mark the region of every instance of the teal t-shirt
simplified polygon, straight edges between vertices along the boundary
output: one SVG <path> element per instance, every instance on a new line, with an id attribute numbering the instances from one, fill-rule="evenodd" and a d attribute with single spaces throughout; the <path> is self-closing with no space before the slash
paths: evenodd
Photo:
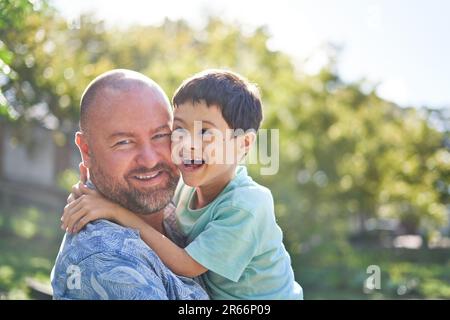
<path id="1" fill-rule="evenodd" d="M 187 238 L 188 245 L 185 249 L 192 258 L 209 270 L 202 277 L 212 299 L 303 299 L 302 287 L 295 281 L 290 258 L 282 242 L 282 232 L 275 220 L 273 200 L 271 193 L 268 189 L 254 182 L 248 175 L 245 167 L 239 165 L 235 176 L 214 201 L 203 208 L 195 210 L 190 209 L 195 189 L 180 182 L 173 200 L 177 206 L 176 216 L 178 225 Z"/>

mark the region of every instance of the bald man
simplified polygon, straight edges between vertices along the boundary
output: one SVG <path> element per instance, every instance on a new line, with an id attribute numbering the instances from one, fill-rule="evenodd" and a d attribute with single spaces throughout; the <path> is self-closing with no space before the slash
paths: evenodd
<path id="1" fill-rule="evenodd" d="M 85 90 L 81 100 L 80 129 L 75 138 L 84 166 L 88 169 L 90 186 L 97 189 L 102 195 L 139 215 L 145 222 L 174 240 L 181 239 L 165 218 L 174 210 L 171 201 L 180 176 L 171 159 L 171 131 L 173 116 L 169 101 L 162 89 L 152 80 L 139 73 L 128 70 L 112 70 L 94 79 Z M 78 234 L 66 234 L 64 238 L 51 275 L 54 299 L 208 299 L 207 294 L 197 282 L 192 279 L 177 276 L 164 266 L 159 258 L 140 238 L 136 230 L 123 227 L 106 220 L 98 220 L 89 224 Z"/>

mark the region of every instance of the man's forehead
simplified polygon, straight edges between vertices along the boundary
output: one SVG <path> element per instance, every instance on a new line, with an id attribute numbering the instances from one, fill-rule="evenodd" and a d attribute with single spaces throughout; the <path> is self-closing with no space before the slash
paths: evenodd
<path id="1" fill-rule="evenodd" d="M 151 92 L 133 91 L 108 93 L 109 90 L 105 90 L 103 99 L 99 96 L 98 100 L 94 102 L 96 107 L 92 109 L 92 115 L 89 121 L 90 131 L 101 131 L 101 135 L 110 135 L 117 132 L 125 132 L 146 133 L 157 130 L 160 126 L 170 126 L 172 118 L 172 111 L 165 101 L 157 97 Z"/>
<path id="2" fill-rule="evenodd" d="M 149 78 L 141 74 L 127 70 L 114 70 L 104 74 L 93 80 L 84 93 L 81 100 L 80 125 L 82 130 L 96 135 L 115 129 L 128 129 L 132 126 L 139 126 L 139 129 L 151 128 L 166 123 L 170 123 L 173 116 L 171 106 L 166 94 L 158 84 Z"/>
<path id="3" fill-rule="evenodd" d="M 106 116 L 110 116 L 118 112 L 140 112 L 145 111 L 151 114 L 164 113 L 172 114 L 172 110 L 168 101 L 164 95 L 154 88 L 146 86 L 134 86 L 126 89 L 121 88 L 107 87 L 98 92 L 92 104 L 93 108 L 90 109 L 95 113 L 100 114 L 106 113 Z"/>
<path id="4" fill-rule="evenodd" d="M 127 82 L 127 85 L 119 86 L 105 86 L 99 89 L 95 97 L 95 103 L 100 105 L 103 100 L 110 101 L 113 99 L 115 100 L 124 98 L 128 98 L 131 96 L 141 96 L 145 95 L 147 99 L 151 99 L 151 102 L 165 103 L 168 102 L 166 97 L 164 93 L 156 87 L 150 86 L 145 83 L 135 82 Z"/>
<path id="5" fill-rule="evenodd" d="M 112 140 L 123 137 L 142 137 L 151 135 L 157 132 L 164 131 L 171 131 L 171 125 L 170 120 L 168 117 L 165 122 L 155 121 L 133 118 L 135 119 L 128 119 L 125 121 L 119 121 L 115 122 L 111 121 L 106 122 L 104 125 L 99 126 L 93 130 L 95 132 L 94 135 L 103 139 Z"/>

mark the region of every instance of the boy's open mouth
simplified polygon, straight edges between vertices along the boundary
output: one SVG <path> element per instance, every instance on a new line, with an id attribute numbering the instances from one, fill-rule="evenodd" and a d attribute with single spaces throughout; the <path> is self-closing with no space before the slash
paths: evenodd
<path id="1" fill-rule="evenodd" d="M 183 162 L 183 167 L 188 170 L 191 171 L 196 170 L 200 168 L 205 164 L 205 160 L 201 159 L 184 159 Z"/>

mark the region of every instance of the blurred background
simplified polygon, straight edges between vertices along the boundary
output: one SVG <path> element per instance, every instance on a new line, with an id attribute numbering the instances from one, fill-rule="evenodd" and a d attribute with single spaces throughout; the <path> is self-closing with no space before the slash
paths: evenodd
<path id="1" fill-rule="evenodd" d="M 284 242 L 291 255 L 297 281 L 303 286 L 306 299 L 450 299 L 450 134 L 450 43 L 448 39 L 450 4 L 446 1 L 377 1 L 373 0 L 267 1 L 86 1 L 0 0 L 0 299 L 39 299 L 48 297 L 49 277 L 63 234 L 59 227 L 59 220 L 70 186 L 77 181 L 77 168 L 80 158 L 73 141 L 77 129 L 80 97 L 87 84 L 97 75 L 112 68 L 129 68 L 146 74 L 160 84 L 170 97 L 183 79 L 205 68 L 229 68 L 242 74 L 260 86 L 265 107 L 264 128 L 278 128 L 280 132 L 280 170 L 276 176 L 260 176 L 258 166 L 249 166 L 254 178 L 271 189 L 275 199 L 277 220 L 284 232 Z M 380 267 L 380 288 L 371 290 L 364 287 L 371 264 Z"/>

